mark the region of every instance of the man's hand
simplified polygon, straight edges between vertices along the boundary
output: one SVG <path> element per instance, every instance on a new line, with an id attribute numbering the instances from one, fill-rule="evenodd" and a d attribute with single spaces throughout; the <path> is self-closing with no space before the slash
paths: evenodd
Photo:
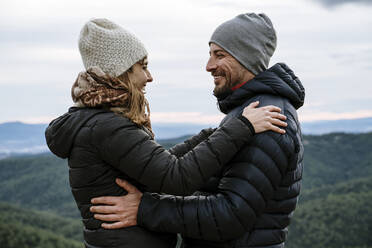
<path id="1" fill-rule="evenodd" d="M 282 111 L 279 107 L 271 105 L 262 107 L 256 108 L 259 104 L 257 100 L 256 102 L 251 103 L 246 107 L 244 108 L 242 116 L 248 119 L 251 123 L 255 131 L 255 133 L 259 133 L 270 130 L 278 133 L 283 134 L 287 131 L 279 127 L 287 127 L 287 123 L 283 121 L 287 119 L 285 115 L 279 113 Z"/>
<path id="2" fill-rule="evenodd" d="M 116 183 L 121 187 L 125 189 L 129 193 L 125 196 L 109 197 L 111 196 L 94 198 L 90 201 L 95 205 L 99 204 L 103 204 L 105 205 L 93 206 L 89 210 L 94 213 L 94 218 L 103 221 L 115 222 L 110 224 L 104 222 L 101 226 L 106 229 L 115 229 L 133 226 L 137 225 L 137 215 L 139 204 L 143 195 L 136 187 L 132 185 L 128 182 L 120 179 L 116 179 Z"/>

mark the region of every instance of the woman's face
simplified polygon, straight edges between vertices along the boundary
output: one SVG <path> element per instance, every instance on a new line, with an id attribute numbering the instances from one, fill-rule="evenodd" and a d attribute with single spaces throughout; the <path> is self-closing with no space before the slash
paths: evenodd
<path id="1" fill-rule="evenodd" d="M 148 61 L 146 57 L 143 61 L 144 62 L 139 62 L 133 65 L 131 74 L 130 72 L 129 74 L 130 80 L 140 89 L 145 89 L 147 83 L 153 81 L 153 79 L 147 67 L 148 63 Z"/>

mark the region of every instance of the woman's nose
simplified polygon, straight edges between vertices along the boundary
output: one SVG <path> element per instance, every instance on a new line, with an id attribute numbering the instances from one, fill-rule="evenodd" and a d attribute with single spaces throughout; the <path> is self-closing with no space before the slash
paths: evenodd
<path id="1" fill-rule="evenodd" d="M 146 74 L 147 78 L 147 82 L 152 82 L 153 80 L 152 76 L 150 72 L 147 72 Z"/>

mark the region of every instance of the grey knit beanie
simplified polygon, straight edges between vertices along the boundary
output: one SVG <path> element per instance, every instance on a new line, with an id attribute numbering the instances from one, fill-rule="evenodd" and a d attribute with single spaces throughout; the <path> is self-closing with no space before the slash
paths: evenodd
<path id="1" fill-rule="evenodd" d="M 245 67 L 251 72 L 256 75 L 267 69 L 270 59 L 274 52 L 276 47 L 276 34 L 272 23 L 268 17 L 264 14 L 247 13 L 245 14 L 241 14 L 232 19 L 221 24 L 213 33 L 209 43 L 214 43 L 221 47 L 229 53 Z"/>
<path id="2" fill-rule="evenodd" d="M 141 41 L 135 36 L 126 30 L 114 23 L 106 19 L 92 19 L 84 25 L 81 31 L 79 39 L 79 49 L 86 70 L 93 66 L 97 66 L 110 76 L 115 77 L 119 76 L 140 60 L 147 56 L 147 52 Z"/>

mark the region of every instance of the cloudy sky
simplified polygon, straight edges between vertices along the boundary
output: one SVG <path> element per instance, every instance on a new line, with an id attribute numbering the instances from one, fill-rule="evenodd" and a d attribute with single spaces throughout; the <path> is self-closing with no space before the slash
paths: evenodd
<path id="1" fill-rule="evenodd" d="M 147 96 L 150 102 L 153 122 L 217 123 L 223 117 L 216 108 L 216 101 L 212 94 L 213 79 L 205 70 L 205 65 L 208 58 L 208 40 L 214 29 L 221 23 L 241 13 L 248 12 L 264 12 L 272 19 L 278 35 L 278 47 L 270 63 L 283 62 L 288 64 L 302 81 L 306 89 L 306 102 L 300 113 L 300 120 L 305 121 L 328 120 L 372 117 L 372 82 L 371 78 L 372 66 L 372 1 L 322 0 L 168 0 L 105 1 L 93 0 L 86 1 L 72 0 L 5 0 L 0 3 L 0 123 L 17 120 L 30 123 L 45 123 L 65 112 L 72 103 L 70 96 L 70 88 L 78 73 L 83 67 L 77 46 L 78 35 L 83 24 L 93 17 L 103 17 L 108 18 L 136 34 L 145 44 L 149 52 L 149 66 L 155 81 L 147 86 Z"/>

